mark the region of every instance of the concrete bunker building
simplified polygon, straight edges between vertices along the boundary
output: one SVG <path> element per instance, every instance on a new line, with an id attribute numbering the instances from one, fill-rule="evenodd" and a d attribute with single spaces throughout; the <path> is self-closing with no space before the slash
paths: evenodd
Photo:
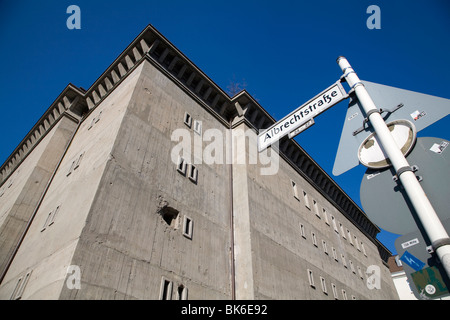
<path id="1" fill-rule="evenodd" d="M 294 140 L 282 139 L 279 145 L 278 174 L 260 175 L 261 163 L 197 163 L 182 158 L 174 164 L 170 152 L 176 144 L 170 137 L 176 129 L 183 128 L 200 137 L 210 128 L 229 138 L 235 132 L 257 132 L 276 122 L 249 93 L 243 90 L 231 98 L 150 24 L 138 36 L 107 69 L 87 91 L 70 84 L 65 88 L 0 168 L 0 299 L 350 299 L 399 299 L 386 263 L 390 253 L 375 237 L 380 230 L 364 213 Z M 232 139 L 223 148 L 230 148 L 233 156 L 250 154 L 255 142 L 247 138 L 248 143 L 241 144 Z M 367 271 L 370 266 L 379 266 L 379 288 L 369 288 Z M 205 146 L 205 140 L 192 138 L 191 144 Z"/>

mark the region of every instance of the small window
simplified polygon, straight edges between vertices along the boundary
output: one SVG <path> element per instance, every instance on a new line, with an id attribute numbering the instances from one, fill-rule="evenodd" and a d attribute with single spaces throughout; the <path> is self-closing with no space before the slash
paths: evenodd
<path id="1" fill-rule="evenodd" d="M 323 293 L 328 295 L 328 291 L 327 290 L 325 278 L 321 277 L 320 278 L 321 286 Z"/>
<path id="2" fill-rule="evenodd" d="M 294 181 L 291 180 L 291 186 L 292 184 L 294 198 L 295 198 L 300 201 L 298 194 L 298 190 L 297 185 Z"/>
<path id="3" fill-rule="evenodd" d="M 328 252 L 327 245 L 325 240 L 322 240 L 322 245 L 324 253 L 328 255 Z"/>
<path id="4" fill-rule="evenodd" d="M 159 300 L 171 300 L 172 298 L 172 281 L 169 280 L 163 277 L 161 283 L 160 291 L 160 295 Z"/>
<path id="5" fill-rule="evenodd" d="M 306 235 L 305 228 L 303 224 L 300 224 L 300 232 L 302 237 L 306 239 Z"/>
<path id="6" fill-rule="evenodd" d="M 340 228 L 341 232 L 343 238 L 346 239 L 346 237 L 343 225 L 341 224 L 343 223 L 339 223 Z"/>
<path id="7" fill-rule="evenodd" d="M 343 300 L 347 300 L 347 294 L 345 290 L 343 288 L 342 291 Z"/>
<path id="8" fill-rule="evenodd" d="M 314 232 L 311 232 L 312 240 L 313 245 L 317 247 L 318 246 L 317 244 L 317 240 L 316 236 Z"/>
<path id="9" fill-rule="evenodd" d="M 95 120 L 95 124 L 96 123 L 101 119 L 102 111 L 100 111 L 98 115 L 94 120 Z"/>
<path id="10" fill-rule="evenodd" d="M 352 295 L 352 300 L 357 300 L 356 297 L 357 296 Z"/>
<path id="11" fill-rule="evenodd" d="M 312 270 L 308 269 L 307 269 L 309 284 L 312 288 L 315 288 L 314 279 Z"/>
<path id="12" fill-rule="evenodd" d="M 336 249 L 333 247 L 332 246 L 332 250 L 333 258 L 336 260 L 334 261 L 338 261 L 338 257 Z"/>
<path id="13" fill-rule="evenodd" d="M 333 283 L 331 283 L 332 290 L 333 296 L 335 300 L 338 300 L 338 294 L 336 285 Z"/>
<path id="14" fill-rule="evenodd" d="M 317 202 L 314 199 L 313 201 L 313 205 L 314 211 L 316 215 L 320 220 L 321 218 Z"/>
<path id="15" fill-rule="evenodd" d="M 350 267 L 352 272 L 355 274 L 356 274 L 356 270 L 355 270 L 353 262 L 350 260 L 349 261 Z"/>
<path id="16" fill-rule="evenodd" d="M 76 162 L 76 160 L 74 160 L 71 165 L 69 170 L 66 175 L 67 176 L 71 175 L 72 172 L 75 166 Z"/>
<path id="17" fill-rule="evenodd" d="M 193 165 L 190 165 L 189 174 L 189 179 L 195 183 L 197 183 L 198 176 L 198 172 L 197 168 Z"/>
<path id="18" fill-rule="evenodd" d="M 345 258 L 345 257 L 342 253 L 341 255 L 341 259 L 344 267 L 347 268 L 347 264 Z"/>
<path id="19" fill-rule="evenodd" d="M 191 128 L 192 122 L 192 118 L 190 114 L 186 112 L 184 116 L 184 124 L 190 128 Z"/>
<path id="20" fill-rule="evenodd" d="M 198 120 L 194 120 L 194 132 L 200 135 L 202 134 L 202 122 Z"/>
<path id="21" fill-rule="evenodd" d="M 192 219 L 186 216 L 184 216 L 183 221 L 183 236 L 184 236 L 189 239 L 192 239 L 193 231 L 193 223 Z"/>
<path id="22" fill-rule="evenodd" d="M 364 278 L 361 267 L 359 266 L 357 266 L 358 273 L 361 279 L 365 279 Z"/>
<path id="23" fill-rule="evenodd" d="M 46 220 L 45 220 L 44 224 L 41 229 L 41 232 L 43 232 L 47 227 L 52 215 L 52 212 L 50 212 L 47 216 Z"/>
<path id="24" fill-rule="evenodd" d="M 303 193 L 303 195 L 305 203 L 305 207 L 311 210 L 309 202 L 309 199 L 307 194 L 304 190 Z"/>
<path id="25" fill-rule="evenodd" d="M 14 289 L 12 294 L 10 298 L 10 300 L 19 300 L 21 299 L 26 286 L 32 271 L 30 271 L 26 273 L 25 276 L 19 278 Z"/>
<path id="26" fill-rule="evenodd" d="M 186 175 L 186 170 L 187 164 L 184 158 L 180 156 L 178 158 L 177 167 L 177 171 L 184 175 Z"/>
<path id="27" fill-rule="evenodd" d="M 60 206 L 56 206 L 58 207 L 52 212 L 50 220 L 48 224 L 48 226 L 50 226 L 54 223 L 56 215 L 58 214 Z"/>
<path id="28" fill-rule="evenodd" d="M 330 225 L 330 223 L 328 218 L 328 214 L 325 208 L 323 208 L 322 211 L 324 218 L 325 222 L 329 227 Z"/>
<path id="29" fill-rule="evenodd" d="M 57 206 L 57 208 L 48 214 L 43 226 L 42 227 L 41 232 L 45 230 L 45 229 L 53 224 L 55 220 L 55 218 L 59 210 L 60 206 Z"/>
<path id="30" fill-rule="evenodd" d="M 356 235 L 354 235 L 354 243 L 358 251 L 362 251 L 361 250 L 359 246 L 359 243 Z"/>
<path id="31" fill-rule="evenodd" d="M 95 122 L 95 120 L 97 119 L 93 118 L 88 128 L 89 131 L 93 126 Z"/>
<path id="32" fill-rule="evenodd" d="M 337 227 L 337 223 L 335 218 L 332 214 L 331 217 L 331 218 L 334 231 L 339 234 L 338 228 Z"/>
<path id="33" fill-rule="evenodd" d="M 74 170 L 76 170 L 79 166 L 84 155 L 84 151 L 78 158 L 76 161 L 75 165 L 73 169 Z"/>
<path id="34" fill-rule="evenodd" d="M 354 245 L 352 241 L 352 237 L 350 232 L 347 228 L 347 231 L 348 239 L 351 245 Z"/>
<path id="35" fill-rule="evenodd" d="M 364 242 L 360 242 L 361 248 L 364 255 L 365 256 L 367 257 L 367 255 L 364 244 L 362 243 Z"/>
<path id="36" fill-rule="evenodd" d="M 181 285 L 178 286 L 177 291 L 177 300 L 187 300 L 187 296 L 188 290 L 185 286 L 181 284 Z"/>

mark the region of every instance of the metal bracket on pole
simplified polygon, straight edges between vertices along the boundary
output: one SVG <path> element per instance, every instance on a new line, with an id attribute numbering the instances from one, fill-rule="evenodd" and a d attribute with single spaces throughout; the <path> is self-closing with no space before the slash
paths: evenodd
<path id="1" fill-rule="evenodd" d="M 355 136 L 366 129 L 365 125 L 368 123 L 369 123 L 369 117 L 374 113 L 379 113 L 381 112 L 377 109 L 372 109 L 368 111 L 366 116 L 363 121 L 363 126 L 353 132 L 353 136 Z M 353 91 L 355 90 L 353 89 L 352 89 Z"/>
<path id="2" fill-rule="evenodd" d="M 395 108 L 391 110 L 385 109 L 380 108 L 380 114 L 386 113 L 388 114 L 384 117 L 383 117 L 385 120 L 393 113 L 405 105 L 403 103 L 399 103 L 401 104 L 398 104 Z"/>
<path id="3" fill-rule="evenodd" d="M 450 238 L 442 238 L 444 239 L 439 239 L 433 242 L 432 245 L 433 250 L 435 251 L 440 247 L 447 245 L 450 245 Z"/>
<path id="4" fill-rule="evenodd" d="M 398 182 L 400 175 L 404 173 L 409 171 L 413 172 L 417 172 L 419 169 L 420 168 L 416 165 L 414 165 L 410 167 L 408 166 L 403 167 L 397 170 L 396 175 L 395 174 L 392 178 L 394 182 Z M 418 178 L 419 182 L 422 181 L 422 177 L 420 176 L 416 177 Z"/>
<path id="5" fill-rule="evenodd" d="M 393 109 L 392 110 L 380 108 L 379 110 L 375 109 L 369 110 L 366 117 L 363 121 L 363 126 L 359 128 L 353 132 L 353 136 L 355 136 L 366 129 L 365 125 L 369 122 L 369 116 L 374 113 L 380 113 L 380 115 L 384 115 L 382 114 L 385 113 L 387 114 L 382 118 L 385 120 L 393 113 L 405 105 L 401 103 L 400 103 Z M 354 88 L 350 90 L 349 95 L 355 91 Z"/>

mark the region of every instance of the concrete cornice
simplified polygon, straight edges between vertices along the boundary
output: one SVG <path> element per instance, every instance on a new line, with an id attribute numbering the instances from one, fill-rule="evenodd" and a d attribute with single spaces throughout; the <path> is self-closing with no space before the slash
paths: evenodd
<path id="1" fill-rule="evenodd" d="M 4 183 L 20 164 L 34 148 L 63 116 L 67 116 L 76 122 L 80 121 L 85 108 L 84 92 L 72 84 L 68 84 L 66 87 L 45 112 L 11 154 L 6 160 L 0 168 L 0 187 Z"/>

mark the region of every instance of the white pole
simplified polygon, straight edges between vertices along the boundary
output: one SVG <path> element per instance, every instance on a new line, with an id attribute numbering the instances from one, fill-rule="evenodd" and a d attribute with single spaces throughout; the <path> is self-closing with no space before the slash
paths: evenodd
<path id="1" fill-rule="evenodd" d="M 379 141 L 396 172 L 398 177 L 404 188 L 430 241 L 448 276 L 450 277 L 450 240 L 448 235 L 440 220 L 407 161 L 400 149 L 393 138 L 385 122 L 361 81 L 345 57 L 341 56 L 336 60 L 343 72 L 345 79 L 350 87 L 355 90 L 355 93 L 375 132 Z"/>

